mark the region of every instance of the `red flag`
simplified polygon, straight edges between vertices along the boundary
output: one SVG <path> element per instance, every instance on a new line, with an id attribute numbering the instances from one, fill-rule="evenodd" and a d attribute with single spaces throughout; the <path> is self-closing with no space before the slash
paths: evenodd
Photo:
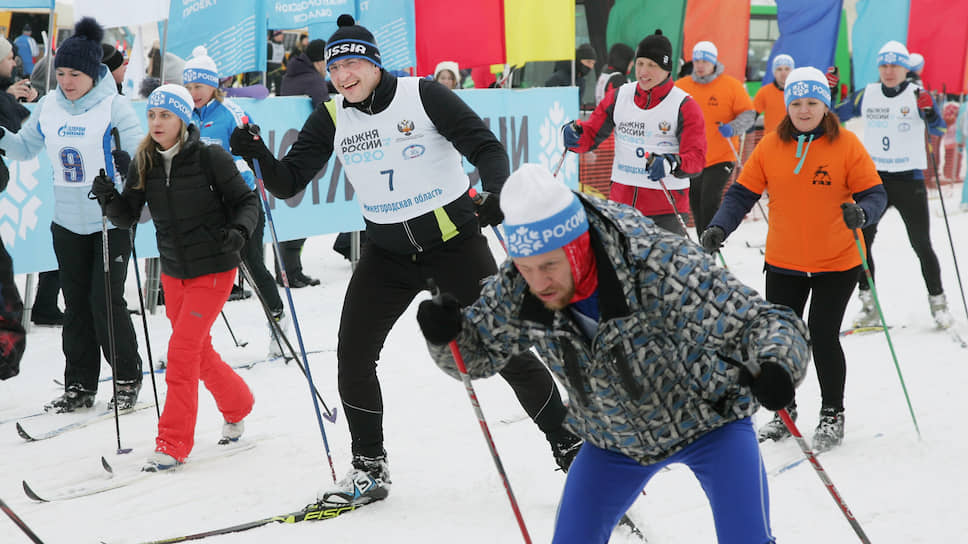
<path id="1" fill-rule="evenodd" d="M 700 41 L 711 41 L 718 50 L 717 60 L 724 65 L 725 73 L 734 77 L 743 83 L 746 79 L 750 10 L 750 2 L 734 0 L 689 0 L 686 5 L 686 13 L 683 31 L 683 46 L 682 55 L 685 60 L 691 60 L 693 46 Z"/>
<path id="2" fill-rule="evenodd" d="M 417 70 L 417 76 L 432 75 L 437 64 L 442 61 L 455 61 L 462 68 L 504 63 L 506 57 L 504 23 L 503 0 L 477 0 L 473 2 L 456 2 L 452 0 L 415 0 L 415 11 Z"/>
<path id="3" fill-rule="evenodd" d="M 966 66 L 966 45 L 968 41 L 968 2 L 952 2 L 948 0 L 911 0 L 910 6 L 907 45 L 908 51 L 922 54 L 925 60 L 922 79 L 926 88 L 958 94 L 965 92 Z"/>

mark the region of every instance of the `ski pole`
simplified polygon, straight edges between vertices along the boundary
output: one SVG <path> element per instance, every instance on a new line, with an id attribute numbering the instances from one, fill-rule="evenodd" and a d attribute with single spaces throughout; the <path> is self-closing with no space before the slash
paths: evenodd
<path id="1" fill-rule="evenodd" d="M 559 171 L 562 166 L 568 151 L 567 146 L 563 152 L 557 163 L 555 168 L 553 172 L 553 177 L 557 177 Z"/>
<path id="2" fill-rule="evenodd" d="M 239 342 L 233 330 L 230 325 L 228 320 L 223 309 L 220 313 L 223 320 L 228 330 L 233 341 L 237 347 L 241 348 L 245 347 L 248 343 L 247 341 Z"/>
<path id="3" fill-rule="evenodd" d="M 869 539 L 839 493 L 812 450 L 802 435 L 786 409 L 780 409 L 777 413 L 787 428 L 794 437 L 803 453 L 808 459 L 831 496 L 836 503 L 863 544 L 871 544 Z"/>
<path id="4" fill-rule="evenodd" d="M 966 314 L 968 317 L 968 299 L 966 299 L 965 291 L 962 281 L 952 236 L 949 219 L 946 210 L 943 193 L 939 176 L 937 162 L 930 141 L 927 124 L 925 124 L 925 136 L 926 144 L 933 168 L 936 183 L 949 242 L 951 248 L 954 265 L 960 291 L 961 297 Z"/>
<path id="5" fill-rule="evenodd" d="M 139 306 L 140 307 L 149 366 L 156 411 L 156 415 L 160 420 L 160 406 L 158 397 L 153 358 L 150 344 L 144 299 L 141 287 L 141 280 L 138 265 L 138 260 L 135 247 L 135 232 L 136 224 L 129 229 L 129 235 L 136 280 L 138 287 Z M 112 127 L 111 133 L 115 143 L 115 149 L 121 150 L 120 136 L 117 127 Z M 124 173 L 119 172 L 118 175 L 124 181 Z"/>
<path id="6" fill-rule="evenodd" d="M 858 229 L 851 229 L 861 260 L 861 263 L 882 325 L 899 379 L 907 404 L 918 438 L 921 439 L 921 435 L 912 405 L 893 345 L 890 334 L 877 294 L 872 275 L 870 271 L 866 256 L 858 235 Z"/>
<path id="7" fill-rule="evenodd" d="M 448 344 L 455 361 L 466 391 L 479 423 L 481 429 L 489 448 L 494 463 L 501 478 L 520 529 L 525 542 L 531 544 L 531 539 L 511 487 L 508 477 L 501 461 L 481 408 L 466 367 L 455 339 Z M 427 279 L 428 288 L 431 292 L 435 302 L 440 302 L 441 295 L 433 279 Z"/>
<path id="8" fill-rule="evenodd" d="M 30 528 L 1 498 L 0 501 L 0 508 L 30 539 L 30 540 L 36 544 L 43 544 L 43 542 Z"/>

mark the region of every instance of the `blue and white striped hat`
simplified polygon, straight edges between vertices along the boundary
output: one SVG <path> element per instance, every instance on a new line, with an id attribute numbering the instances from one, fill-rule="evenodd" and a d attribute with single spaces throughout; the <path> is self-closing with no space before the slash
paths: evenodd
<path id="1" fill-rule="evenodd" d="M 192 52 L 192 58 L 185 62 L 183 73 L 183 84 L 200 83 L 218 88 L 219 82 L 217 64 L 208 56 L 206 47 L 199 45 Z"/>
<path id="2" fill-rule="evenodd" d="M 186 127 L 191 124 L 191 119 L 193 107 L 193 101 L 191 95 L 183 86 L 175 84 L 166 84 L 158 87 L 148 96 L 146 109 L 160 108 L 168 110 L 174 113 L 185 123 Z"/>
<path id="3" fill-rule="evenodd" d="M 795 69 L 788 76 L 784 89 L 784 100 L 786 108 L 795 99 L 806 97 L 820 99 L 829 109 L 830 105 L 831 97 L 829 85 L 825 75 L 819 69 L 807 66 Z"/>
<path id="4" fill-rule="evenodd" d="M 793 57 L 787 54 L 780 54 L 773 58 L 772 67 L 772 71 L 775 71 L 778 67 L 783 66 L 788 66 L 792 69 L 796 68 L 795 63 Z"/>
<path id="5" fill-rule="evenodd" d="M 909 63 L 909 53 L 906 47 L 898 41 L 892 40 L 883 45 L 878 53 L 877 60 L 878 66 L 885 65 L 898 65 L 908 69 Z"/>
<path id="6" fill-rule="evenodd" d="M 910 53 L 909 58 L 909 64 L 908 69 L 915 72 L 923 68 L 924 64 L 924 58 L 921 54 L 917 53 Z"/>
<path id="7" fill-rule="evenodd" d="M 546 167 L 536 164 L 525 164 L 509 176 L 501 191 L 500 205 L 505 217 L 504 226 L 509 257 L 526 257 L 545 253 L 563 247 L 587 231 L 589 227 L 585 210 L 576 195 L 560 180 L 556 179 Z"/>
<path id="8" fill-rule="evenodd" d="M 712 63 L 716 63 L 718 55 L 718 49 L 711 41 L 700 41 L 695 44 L 692 54 L 692 61 L 703 60 L 708 61 Z"/>

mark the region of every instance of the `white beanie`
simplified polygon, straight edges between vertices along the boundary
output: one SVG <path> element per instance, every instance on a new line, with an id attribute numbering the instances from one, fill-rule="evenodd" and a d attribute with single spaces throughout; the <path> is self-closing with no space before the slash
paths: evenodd
<path id="1" fill-rule="evenodd" d="M 909 64 L 909 53 L 906 47 L 898 41 L 892 40 L 884 45 L 879 51 L 877 57 L 877 62 L 878 66 L 885 65 L 898 65 L 907 68 Z"/>
<path id="2" fill-rule="evenodd" d="M 910 53 L 909 58 L 909 64 L 908 69 L 912 71 L 916 71 L 924 67 L 924 59 L 922 55 L 918 53 Z"/>
<path id="3" fill-rule="evenodd" d="M 219 84 L 218 70 L 215 62 L 209 56 L 205 47 L 200 45 L 193 49 L 191 58 L 185 62 L 183 73 L 183 84 L 196 83 L 200 83 L 218 88 Z"/>
<path id="4" fill-rule="evenodd" d="M 0 61 L 4 60 L 7 56 L 12 50 L 12 46 L 9 41 L 4 38 L 5 37 L 0 36 Z"/>
<path id="5" fill-rule="evenodd" d="M 561 181 L 555 178 L 545 166 L 534 164 L 524 164 L 510 175 L 503 187 L 500 196 L 500 207 L 505 216 L 504 225 L 509 257 L 524 257 L 545 253 L 563 247 L 589 229 L 585 210 L 576 195 Z"/>
<path id="6" fill-rule="evenodd" d="M 434 73 L 434 80 L 436 80 L 439 73 L 443 70 L 447 70 L 451 71 L 454 75 L 454 77 L 458 84 L 458 87 L 460 87 L 460 72 L 458 63 L 451 61 L 441 61 L 436 67 Z"/>
<path id="7" fill-rule="evenodd" d="M 193 100 L 191 95 L 183 86 L 175 84 L 165 84 L 156 88 L 148 97 L 146 106 L 149 110 L 155 108 L 162 108 L 170 111 L 174 113 L 184 122 L 186 127 L 191 124 L 193 107 Z"/>
<path id="8" fill-rule="evenodd" d="M 712 63 L 716 63 L 718 55 L 718 49 L 711 41 L 700 41 L 695 44 L 692 54 L 692 61 L 703 60 L 708 61 Z"/>
<path id="9" fill-rule="evenodd" d="M 796 68 L 794 60 L 791 55 L 785 54 L 781 54 L 774 57 L 772 64 L 772 70 L 775 71 L 778 67 L 783 66 L 788 66 L 792 69 Z"/>
<path id="10" fill-rule="evenodd" d="M 784 101 L 787 108 L 793 100 L 806 97 L 819 99 L 829 108 L 830 106 L 831 96 L 828 82 L 824 73 L 816 68 L 807 66 L 795 69 L 789 74 L 784 87 Z"/>

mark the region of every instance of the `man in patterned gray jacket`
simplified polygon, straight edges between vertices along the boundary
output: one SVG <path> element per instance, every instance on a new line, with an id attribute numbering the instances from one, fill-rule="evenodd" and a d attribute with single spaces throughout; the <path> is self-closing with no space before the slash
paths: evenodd
<path id="1" fill-rule="evenodd" d="M 761 405 L 774 411 L 786 405 L 804 376 L 809 356 L 806 327 L 789 309 L 768 302 L 716 264 L 702 249 L 684 238 L 663 231 L 633 208 L 573 193 L 541 166 L 524 164 L 504 185 L 501 202 L 510 258 L 485 285 L 478 301 L 463 309 L 448 293 L 421 303 L 417 317 L 436 363 L 456 378 L 456 366 L 446 343 L 456 340 L 472 379 L 497 373 L 511 356 L 534 347 L 567 389 L 571 400 L 566 424 L 586 441 L 569 470 L 557 518 L 554 543 L 602 543 L 651 477 L 669 463 L 684 463 L 695 472 L 711 504 L 719 543 L 774 543 L 769 524 L 767 481 L 750 417 Z"/>

